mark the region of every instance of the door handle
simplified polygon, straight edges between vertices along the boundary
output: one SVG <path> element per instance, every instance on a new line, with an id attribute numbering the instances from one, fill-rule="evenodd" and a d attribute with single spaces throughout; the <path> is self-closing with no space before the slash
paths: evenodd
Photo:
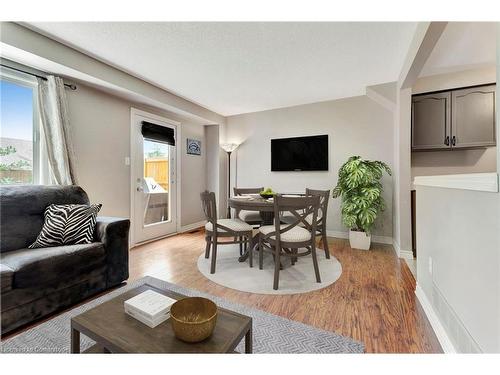
<path id="1" fill-rule="evenodd" d="M 446 136 L 444 142 L 445 145 L 448 146 L 450 145 L 450 140 L 449 136 Z"/>
<path id="2" fill-rule="evenodd" d="M 456 144 L 456 136 L 453 136 L 452 139 L 452 146 L 455 146 Z"/>

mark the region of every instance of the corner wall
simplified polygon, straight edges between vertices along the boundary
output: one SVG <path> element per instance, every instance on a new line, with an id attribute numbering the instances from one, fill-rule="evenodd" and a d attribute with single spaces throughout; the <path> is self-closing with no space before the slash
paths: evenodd
<path id="1" fill-rule="evenodd" d="M 181 225 L 184 226 L 204 220 L 198 194 L 205 189 L 205 162 L 206 154 L 204 126 L 169 112 L 156 109 L 125 100 L 79 83 L 76 91 L 67 91 L 68 105 L 71 127 L 76 158 L 76 176 L 79 183 L 89 195 L 92 202 L 103 204 L 101 215 L 130 217 L 130 166 L 125 165 L 125 158 L 130 156 L 130 108 L 134 107 L 181 122 L 181 137 L 177 146 L 182 148 L 181 168 L 182 172 L 181 187 Z M 186 155 L 186 138 L 195 138 L 202 141 L 202 156 Z"/>
<path id="2" fill-rule="evenodd" d="M 360 155 L 364 158 L 381 160 L 393 166 L 393 119 L 391 111 L 384 109 L 366 96 L 349 98 L 227 117 L 227 141 L 241 144 L 232 157 L 231 186 L 248 187 L 262 186 L 271 187 L 278 192 L 302 192 L 308 187 L 319 189 L 333 189 L 337 182 L 337 175 L 340 167 L 351 155 Z M 321 134 L 329 134 L 329 172 L 271 172 L 270 139 Z M 392 177 L 383 176 L 384 196 L 387 206 L 386 211 L 381 214 L 374 229 L 375 241 L 392 242 Z M 340 199 L 331 199 L 328 213 L 327 228 L 332 235 L 343 236 L 348 230 L 341 224 Z"/>

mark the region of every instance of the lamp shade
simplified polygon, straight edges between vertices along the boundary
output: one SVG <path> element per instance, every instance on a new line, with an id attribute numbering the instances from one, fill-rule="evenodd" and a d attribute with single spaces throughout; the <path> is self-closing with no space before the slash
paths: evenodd
<path id="1" fill-rule="evenodd" d="M 224 151 L 228 152 L 232 152 L 240 145 L 233 143 L 223 143 L 225 144 L 221 144 L 220 146 Z"/>

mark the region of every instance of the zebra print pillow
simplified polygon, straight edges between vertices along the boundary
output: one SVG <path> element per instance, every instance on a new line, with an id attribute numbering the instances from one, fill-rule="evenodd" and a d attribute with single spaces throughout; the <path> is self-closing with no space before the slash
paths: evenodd
<path id="1" fill-rule="evenodd" d="M 28 248 L 39 248 L 73 244 L 87 244 L 92 242 L 98 212 L 102 206 L 101 204 L 87 205 L 74 204 L 66 205 L 58 205 L 52 204 L 47 207 L 44 214 L 45 221 L 40 233 L 35 242 Z"/>

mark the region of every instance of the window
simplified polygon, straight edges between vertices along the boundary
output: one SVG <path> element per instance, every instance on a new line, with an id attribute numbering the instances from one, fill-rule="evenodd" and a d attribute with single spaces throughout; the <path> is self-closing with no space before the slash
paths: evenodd
<path id="1" fill-rule="evenodd" d="M 144 213 L 144 225 L 154 224 L 165 221 L 169 221 L 169 175 L 170 177 L 169 161 L 170 145 L 152 140 L 144 139 L 143 147 L 144 149 L 144 179 L 148 195 L 146 209 Z"/>
<path id="2" fill-rule="evenodd" d="M 0 185 L 42 183 L 42 171 L 44 167 L 44 162 L 40 156 L 41 152 L 40 135 L 40 124 L 37 101 L 37 82 L 35 78 L 27 74 L 18 73 L 9 69 L 1 68 L 0 73 Z"/>

